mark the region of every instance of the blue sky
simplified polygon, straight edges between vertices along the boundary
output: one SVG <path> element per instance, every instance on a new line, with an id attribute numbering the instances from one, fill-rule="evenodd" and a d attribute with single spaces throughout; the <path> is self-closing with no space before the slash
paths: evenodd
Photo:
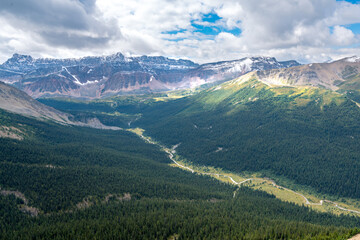
<path id="1" fill-rule="evenodd" d="M 348 24 L 343 26 L 347 28 L 351 30 L 352 30 L 352 32 L 356 34 L 360 34 L 360 23 L 355 23 L 353 24 Z M 342 0 L 342 1 L 348 2 L 354 4 L 360 4 L 360 0 Z M 341 0 L 337 0 L 337 1 L 341 1 Z"/>
<path id="2" fill-rule="evenodd" d="M 240 35 L 241 31 L 241 29 L 237 27 L 230 28 L 224 27 L 218 22 L 221 22 L 222 18 L 218 16 L 215 12 L 209 12 L 211 13 L 203 14 L 202 17 L 199 22 L 198 22 L 194 20 L 191 22 L 191 26 L 194 28 L 194 32 L 198 32 L 203 34 L 206 35 L 215 36 L 222 32 L 227 32 L 232 34 L 236 36 Z"/>
<path id="3" fill-rule="evenodd" d="M 212 11 L 212 12 L 201 14 L 199 19 L 194 19 L 190 21 L 191 25 L 190 29 L 176 29 L 162 32 L 162 34 L 176 35 L 179 33 L 186 33 L 184 32 L 193 33 L 198 33 L 201 35 L 196 35 L 194 38 L 201 40 L 202 39 L 213 39 L 222 32 L 233 34 L 235 36 L 239 36 L 241 33 L 241 28 L 237 27 L 228 28 L 223 26 L 222 19 L 224 18 L 219 17 L 216 13 Z M 175 42 L 184 40 L 183 36 L 178 38 L 168 39 Z"/>
<path id="4" fill-rule="evenodd" d="M 14 0 L 0 2 L 0 62 L 3 62 L 14 53 L 28 54 L 37 57 L 80 57 L 90 55 L 105 55 L 120 52 L 126 55 L 161 55 L 169 57 L 189 59 L 199 63 L 236 59 L 248 56 L 273 56 L 280 60 L 294 59 L 304 63 L 327 61 L 354 55 L 360 55 L 360 1 L 316 0 L 275 0 L 258 0 L 254 1 L 244 0 L 142 0 L 121 1 L 105 0 L 48 0 Z"/>
<path id="5" fill-rule="evenodd" d="M 200 33 L 206 36 L 202 38 L 213 39 L 222 32 L 232 33 L 234 36 L 238 36 L 241 34 L 241 30 L 239 27 L 227 28 L 221 25 L 221 21 L 223 18 L 218 16 L 214 11 L 205 14 L 201 14 L 201 18 L 196 20 L 191 20 L 191 29 L 187 30 L 188 29 L 180 29 L 168 31 L 163 32 L 163 34 L 168 34 L 175 35 L 179 33 L 183 33 L 188 31 L 194 33 Z M 355 34 L 360 34 L 360 23 L 354 23 L 352 24 L 346 24 L 341 26 L 351 30 Z M 360 0 L 335 0 L 338 2 L 348 2 L 354 4 L 360 3 Z M 173 41 L 181 41 L 185 38 L 171 39 Z M 330 26 L 330 31 L 333 32 L 333 26 Z M 199 40 L 201 38 L 198 36 Z"/>
<path id="6" fill-rule="evenodd" d="M 343 26 L 347 28 L 349 29 L 353 31 L 352 32 L 356 34 L 360 34 L 360 23 L 355 23 L 353 24 L 348 24 Z"/>
<path id="7" fill-rule="evenodd" d="M 336 0 L 339 1 L 344 1 L 354 4 L 356 4 L 360 2 L 360 0 Z"/>
<path id="8" fill-rule="evenodd" d="M 216 12 L 212 11 L 208 13 L 201 14 L 200 18 L 195 20 L 191 20 L 191 29 L 176 29 L 162 32 L 162 34 L 169 34 L 174 36 L 179 33 L 183 33 L 187 32 L 192 33 L 201 33 L 195 37 L 198 39 L 213 39 L 222 32 L 230 33 L 235 36 L 239 36 L 242 31 L 239 27 L 234 27 L 230 28 L 224 27 L 221 21 L 223 18 L 219 16 Z M 355 34 L 360 34 L 360 23 L 353 23 L 351 24 L 339 25 L 350 30 Z M 338 2 L 347 2 L 353 4 L 359 4 L 360 0 L 335 0 Z M 179 41 L 183 41 L 185 38 L 182 37 L 178 38 L 173 38 L 168 40 L 177 42 Z M 333 32 L 333 26 L 329 26 L 330 32 Z"/>

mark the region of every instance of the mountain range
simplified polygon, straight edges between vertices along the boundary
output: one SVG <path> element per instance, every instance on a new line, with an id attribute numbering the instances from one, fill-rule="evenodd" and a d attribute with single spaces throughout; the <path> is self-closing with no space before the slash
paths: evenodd
<path id="1" fill-rule="evenodd" d="M 360 57 L 353 56 L 328 63 L 314 63 L 298 66 L 293 68 L 279 69 L 274 69 L 258 72 L 257 73 L 259 79 L 270 84 L 282 86 L 302 86 L 307 85 L 321 87 L 333 90 L 347 90 L 352 89 L 356 86 L 355 82 L 360 79 Z"/>
<path id="2" fill-rule="evenodd" d="M 139 57 L 125 57 L 121 52 L 109 56 L 97 57 L 86 57 L 78 59 L 49 59 L 43 58 L 35 59 L 27 55 L 15 54 L 0 66 L 0 80 L 13 85 L 27 93 L 34 98 L 54 96 L 64 96 L 82 98 L 100 98 L 108 96 L 130 93 L 144 93 L 164 91 L 195 87 L 207 83 L 229 80 L 251 71 L 284 68 L 301 65 L 295 60 L 280 62 L 271 57 L 248 57 L 237 60 L 212 63 L 200 65 L 191 61 L 181 59 L 177 60 L 164 57 L 143 56 Z"/>
<path id="3" fill-rule="evenodd" d="M 359 58 L 351 57 L 328 63 L 299 64 L 293 61 L 279 63 L 273 58 L 259 57 L 199 65 L 186 60 L 174 60 L 162 57 L 125 57 L 119 53 L 111 56 L 61 60 L 51 59 L 38 59 L 16 54 L 1 66 L 2 80 L 12 84 L 0 83 L 0 217 L 0 239 L 60 238 L 73 239 L 95 236 L 99 238 L 145 239 L 346 239 L 358 233 L 359 219 L 360 177 L 359 173 L 360 145 L 359 73 L 360 63 Z M 195 90 L 160 92 L 169 89 L 182 89 L 204 83 L 211 83 Z M 105 99 L 82 100 L 73 97 Z M 47 96 L 64 96 L 61 98 L 42 98 Z M 123 93 L 147 93 L 128 95 Z M 94 128 L 117 130 L 109 131 Z"/>
<path id="4" fill-rule="evenodd" d="M 359 79 L 358 71 L 360 63 L 357 57 L 351 57 L 328 63 L 316 63 L 279 69 L 253 71 L 231 80 L 215 84 L 202 90 L 188 93 L 184 91 L 185 96 L 180 93 L 163 93 L 162 97 L 156 94 L 125 96 L 89 101 L 50 99 L 38 99 L 43 103 L 74 115 L 80 113 L 97 116 L 104 124 L 127 128 L 143 128 L 146 134 L 168 147 L 177 146 L 176 151 L 187 160 L 197 165 L 218 167 L 227 171 L 244 172 L 258 172 L 272 178 L 283 177 L 303 186 L 310 187 L 316 192 L 333 196 L 359 199 L 360 188 L 354 182 L 360 182 L 358 161 L 360 154 L 358 147 L 360 136 L 360 128 L 358 122 L 360 117 L 359 100 Z"/>

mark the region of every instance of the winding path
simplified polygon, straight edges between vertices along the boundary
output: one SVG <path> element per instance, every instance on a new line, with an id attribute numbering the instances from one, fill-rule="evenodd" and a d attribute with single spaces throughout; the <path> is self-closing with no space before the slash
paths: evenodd
<path id="1" fill-rule="evenodd" d="M 249 178 L 239 182 L 237 182 L 230 176 L 222 174 L 214 173 L 209 173 L 196 171 L 177 162 L 174 158 L 174 154 L 176 153 L 176 149 L 180 144 L 175 145 L 170 149 L 169 149 L 162 145 L 153 141 L 149 138 L 143 136 L 143 134 L 136 134 L 139 136 L 148 143 L 153 144 L 158 146 L 164 151 L 168 154 L 169 159 L 173 162 L 179 167 L 187 170 L 193 172 L 191 173 L 196 173 L 204 175 L 213 175 L 218 177 L 222 177 L 229 178 L 232 183 L 240 187 L 243 184 L 249 181 L 254 180 L 266 181 L 271 183 L 274 187 L 288 191 L 302 197 L 304 200 L 306 205 L 316 205 L 321 206 L 325 202 L 332 204 L 337 208 L 341 210 L 358 214 L 360 214 L 360 211 L 353 210 L 345 208 L 340 206 L 335 202 L 328 200 L 320 200 L 319 203 L 311 203 L 303 194 L 296 192 L 292 190 L 276 184 L 277 183 L 273 180 L 268 178 Z M 233 192 L 233 198 L 235 198 L 237 192 L 239 188 Z"/>

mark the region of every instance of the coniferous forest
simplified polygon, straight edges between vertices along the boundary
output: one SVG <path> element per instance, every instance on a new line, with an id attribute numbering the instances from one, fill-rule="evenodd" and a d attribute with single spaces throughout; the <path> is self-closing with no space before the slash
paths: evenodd
<path id="1" fill-rule="evenodd" d="M 235 186 L 223 183 L 209 177 L 195 174 L 169 166 L 170 161 L 164 152 L 153 145 L 146 143 L 134 134 L 126 131 L 101 130 L 71 126 L 64 126 L 48 122 L 42 122 L 1 111 L 1 123 L 19 125 L 27 134 L 23 141 L 1 138 L 1 188 L 7 190 L 18 191 L 26 195 L 27 205 L 38 209 L 38 216 L 32 217 L 22 209 L 25 204 L 22 200 L 11 195 L 1 196 L 1 238 L 6 239 L 114 239 L 287 239 L 344 239 L 358 232 L 359 218 L 343 215 L 339 216 L 316 212 L 306 207 L 283 202 L 264 192 L 241 187 L 234 198 Z M 184 104 L 178 100 L 168 105 L 147 104 L 143 111 L 144 116 L 173 109 L 172 104 Z M 182 125 L 170 129 L 180 138 L 168 143 L 183 142 L 187 145 L 178 129 L 186 133 L 189 120 L 183 117 Z M 161 139 L 166 139 L 168 129 L 156 132 L 159 125 L 146 123 L 144 119 L 143 124 L 149 126 L 149 132 L 153 133 Z M 190 118 L 190 122 L 197 121 L 198 126 L 202 126 L 200 119 Z M 195 135 L 186 135 L 190 140 L 194 141 Z M 208 143 L 200 146 L 206 151 Z M 208 138 L 205 133 L 197 136 Z M 206 119 L 212 121 L 208 114 Z M 115 117 L 108 117 L 109 121 Z"/>
<path id="2" fill-rule="evenodd" d="M 100 113 L 98 109 L 106 109 L 103 113 L 119 112 L 134 116 L 130 126 L 146 129 L 145 133 L 169 147 L 181 143 L 177 149 L 181 156 L 196 164 L 213 166 L 237 172 L 250 171 L 259 172 L 263 171 L 290 179 L 301 185 L 309 186 L 319 192 L 342 197 L 360 198 L 360 186 L 354 183 L 360 182 L 359 167 L 360 151 L 358 147 L 360 143 L 360 128 L 358 122 L 360 118 L 360 109 L 350 98 L 318 88 L 310 89 L 306 94 L 295 88 L 270 89 L 254 80 L 237 87 L 231 85 L 225 90 L 214 91 L 214 87 L 184 98 L 162 102 L 151 101 L 146 95 L 142 97 L 120 97 L 112 99 L 111 105 L 105 101 L 96 101 L 88 103 L 65 101 L 53 99 L 43 99 L 42 102 L 79 116 L 90 115 L 97 116 L 103 123 L 127 128 L 128 121 L 123 115 L 119 117 Z M 227 87 L 228 82 L 219 86 Z"/>

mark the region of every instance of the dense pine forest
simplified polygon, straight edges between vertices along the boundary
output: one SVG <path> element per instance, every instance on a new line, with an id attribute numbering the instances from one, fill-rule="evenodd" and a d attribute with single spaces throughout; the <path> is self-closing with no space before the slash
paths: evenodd
<path id="1" fill-rule="evenodd" d="M 314 103 L 292 111 L 285 111 L 274 106 L 271 101 L 260 101 L 246 105 L 252 111 L 242 111 L 232 115 L 227 115 L 228 109 L 221 108 L 188 116 L 184 114 L 176 117 L 170 117 L 163 121 L 146 123 L 148 134 L 170 145 L 181 143 L 178 149 L 179 154 L 193 162 L 201 164 L 224 168 L 235 172 L 270 170 L 274 175 L 284 176 L 295 181 L 299 184 L 311 186 L 319 191 L 333 195 L 356 198 L 360 198 L 360 187 L 356 183 L 360 181 L 360 175 L 358 174 L 360 154 L 359 149 L 360 129 L 357 122 L 360 116 L 359 112 L 350 101 L 344 103 L 340 106 L 330 105 L 322 110 Z"/>
<path id="2" fill-rule="evenodd" d="M 359 219 L 355 217 L 337 216 L 315 212 L 306 208 L 283 202 L 266 193 L 242 187 L 233 199 L 234 186 L 220 182 L 212 178 L 193 174 L 170 166 L 168 157 L 153 145 L 147 144 L 131 133 L 124 131 L 98 130 L 94 129 L 60 125 L 48 122 L 42 122 L 1 111 L 1 125 L 12 125 L 21 128 L 25 136 L 23 140 L 1 138 L 0 187 L 4 190 L 22 192 L 26 198 L 27 203 L 11 194 L 0 197 L 0 233 L 1 239 L 139 239 L 275 239 L 280 238 L 303 239 L 344 239 L 358 233 Z M 24 204 L 38 209 L 38 216 L 33 217 L 23 209 Z"/>
<path id="3" fill-rule="evenodd" d="M 14 198 L 1 198 L 1 239 L 124 239 L 167 239 L 175 236 L 179 239 L 344 239 L 360 231 L 355 228 L 359 223 L 359 219 L 351 217 L 336 217 L 326 214 L 320 214 L 298 206 L 282 202 L 265 193 L 242 188 L 235 199 L 218 201 L 198 200 L 185 201 L 148 198 L 123 202 L 113 201 L 106 204 L 96 204 L 90 208 L 69 213 L 56 214 L 31 218 L 20 213 L 16 208 Z"/>
<path id="4" fill-rule="evenodd" d="M 166 155 L 154 146 L 145 143 L 133 134 L 125 131 L 98 130 L 89 128 L 72 127 L 40 122 L 11 114 L 11 119 L 16 119 L 18 124 L 28 127 L 28 131 L 34 135 L 22 141 L 0 138 L 1 150 L 0 154 L 2 179 L 0 183 L 2 188 L 18 190 L 29 197 L 30 205 L 38 207 L 45 213 L 62 210 L 68 210 L 88 196 L 101 198 L 108 194 L 117 193 L 115 194 L 131 193 L 132 198 L 151 197 L 166 198 L 170 196 L 174 199 L 195 199 L 226 198 L 232 194 L 234 187 L 223 184 L 217 181 L 203 176 L 193 175 L 176 168 L 172 168 L 167 165 L 169 161 Z"/>
<path id="5" fill-rule="evenodd" d="M 298 184 L 309 186 L 319 192 L 336 196 L 356 198 L 360 198 L 360 186 L 356 183 L 360 181 L 360 176 L 357 171 L 359 167 L 360 152 L 358 147 L 360 143 L 360 128 L 358 122 L 360 118 L 360 110 L 351 99 L 321 88 L 270 88 L 255 80 L 239 85 L 226 83 L 184 98 L 162 102 L 151 100 L 159 96 L 125 97 L 112 98 L 112 101 L 96 101 L 87 103 L 45 99 L 42 102 L 80 116 L 95 114 L 105 123 L 125 127 L 131 122 L 131 126 L 144 128 L 148 135 L 168 146 L 181 143 L 177 149 L 180 155 L 194 163 L 218 167 L 237 172 L 249 171 L 266 172 L 293 180 Z M 117 117 L 113 112 L 124 113 Z M 104 111 L 99 111 L 105 104 Z"/>

